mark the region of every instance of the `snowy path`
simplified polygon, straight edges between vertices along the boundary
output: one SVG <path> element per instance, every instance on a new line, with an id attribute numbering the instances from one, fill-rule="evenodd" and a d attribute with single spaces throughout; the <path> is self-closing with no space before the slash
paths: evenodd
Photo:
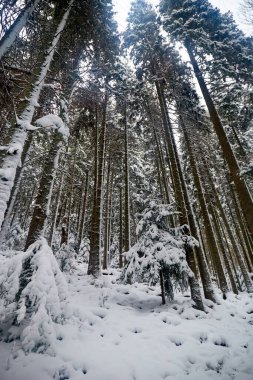
<path id="1" fill-rule="evenodd" d="M 103 276 L 103 280 L 94 286 L 90 277 L 80 274 L 69 276 L 70 295 L 66 313 L 69 318 L 64 325 L 56 325 L 57 333 L 57 342 L 55 346 L 56 357 L 33 353 L 26 356 L 17 345 L 0 343 L 0 380 L 7 380 L 121 380 L 158 380 L 162 379 L 185 380 L 229 379 L 244 380 L 253 380 L 253 300 L 247 295 L 241 295 L 236 298 L 231 294 L 229 300 L 216 307 L 207 314 L 191 309 L 188 297 L 178 296 L 175 302 L 161 307 L 161 299 L 157 296 L 158 289 L 151 289 L 144 285 L 132 286 L 125 286 L 110 283 L 112 276 Z"/>

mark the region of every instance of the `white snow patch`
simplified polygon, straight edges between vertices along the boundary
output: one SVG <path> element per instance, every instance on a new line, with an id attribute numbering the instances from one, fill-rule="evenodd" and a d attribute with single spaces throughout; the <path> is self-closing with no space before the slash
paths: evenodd
<path id="1" fill-rule="evenodd" d="M 49 114 L 47 115 L 42 117 L 36 120 L 36 125 L 45 128 L 51 128 L 54 130 L 58 130 L 56 131 L 60 133 L 66 138 L 70 137 L 69 136 L 69 128 L 65 126 L 65 125 L 61 118 L 58 116 L 54 114 Z"/>
<path id="2" fill-rule="evenodd" d="M 252 360 L 253 356 L 253 345 L 252 332 L 253 316 L 251 312 L 252 296 L 242 293 L 237 296 L 229 293 L 227 301 L 221 301 L 220 305 L 213 305 L 211 310 L 206 302 L 207 314 L 191 308 L 191 301 L 188 296 L 177 293 L 174 301 L 162 307 L 158 287 L 150 287 L 144 284 L 125 285 L 117 284 L 115 275 L 103 277 L 96 281 L 86 274 L 86 266 L 80 264 L 77 271 L 68 275 L 69 297 L 64 310 L 65 321 L 61 324 L 53 323 L 56 340 L 54 347 L 55 357 L 47 354 L 30 353 L 26 356 L 20 348 L 20 342 L 0 344 L 0 380 L 31 380 L 36 372 L 36 380 L 68 379 L 75 380 L 158 380 L 163 379 L 184 380 L 252 380 L 253 376 Z"/>

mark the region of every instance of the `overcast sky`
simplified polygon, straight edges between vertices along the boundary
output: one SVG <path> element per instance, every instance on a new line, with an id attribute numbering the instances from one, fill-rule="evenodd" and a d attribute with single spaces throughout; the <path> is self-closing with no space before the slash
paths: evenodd
<path id="1" fill-rule="evenodd" d="M 249 29 L 246 25 L 242 24 L 241 20 L 242 16 L 240 16 L 239 8 L 240 4 L 240 0 L 210 0 L 211 3 L 216 6 L 220 8 L 222 12 L 225 12 L 230 10 L 234 15 L 234 17 L 240 28 L 247 32 Z M 125 29 L 126 25 L 126 19 L 128 12 L 130 8 L 131 1 L 129 0 L 113 0 L 113 2 L 115 6 L 115 11 L 117 12 L 116 17 L 117 21 L 119 25 L 119 30 L 122 31 Z M 159 3 L 159 0 L 150 0 L 151 3 L 155 5 Z"/>

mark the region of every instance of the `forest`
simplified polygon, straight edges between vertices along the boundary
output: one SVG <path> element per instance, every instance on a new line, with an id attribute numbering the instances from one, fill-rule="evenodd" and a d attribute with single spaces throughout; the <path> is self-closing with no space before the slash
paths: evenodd
<path id="1" fill-rule="evenodd" d="M 128 4 L 127 0 L 1 0 L 0 5 L 0 380 L 198 380 L 253 380 L 253 91 L 253 0 L 240 0 L 240 19 L 249 26 L 250 33 L 244 33 L 231 12 L 224 13 L 209 0 L 162 0 L 158 1 L 132 0 L 125 30 L 120 32 L 114 4 Z"/>

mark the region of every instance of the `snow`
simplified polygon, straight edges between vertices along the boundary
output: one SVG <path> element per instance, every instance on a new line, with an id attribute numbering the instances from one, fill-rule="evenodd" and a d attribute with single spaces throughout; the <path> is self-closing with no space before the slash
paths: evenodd
<path id="1" fill-rule="evenodd" d="M 230 380 L 252 380 L 253 376 L 252 358 L 253 354 L 252 324 L 253 320 L 252 296 L 242 293 L 237 296 L 228 293 L 228 301 L 223 301 L 220 296 L 220 305 L 214 305 L 211 301 L 206 302 L 207 314 L 192 308 L 188 293 L 177 294 L 174 301 L 162 306 L 158 288 L 143 284 L 125 285 L 117 284 L 116 279 L 119 275 L 116 270 L 113 275 L 108 275 L 96 280 L 86 274 L 87 264 L 79 264 L 78 269 L 73 273 L 67 275 L 69 294 L 64 310 L 64 323 L 54 323 L 54 333 L 57 339 L 54 345 L 54 356 L 47 353 L 41 354 L 32 352 L 25 355 L 20 342 L 0 343 L 0 380 L 26 380 L 33 379 L 36 372 L 36 380 L 68 379 L 75 380 L 151 380 L 169 379 L 178 380 L 207 380 L 211 379 Z"/>
<path id="2" fill-rule="evenodd" d="M 28 4 L 26 10 L 24 7 L 24 12 L 19 14 L 19 19 L 17 19 L 16 23 L 12 25 L 12 29 L 9 35 L 5 35 L 2 39 L 0 45 L 0 61 L 2 58 L 8 50 L 15 40 L 18 35 L 25 25 L 28 19 L 36 8 L 40 2 L 40 0 L 35 0 L 30 2 L 30 4 Z"/>
<path id="3" fill-rule="evenodd" d="M 58 130 L 56 131 L 61 134 L 66 138 L 70 137 L 69 136 L 69 129 L 64 123 L 60 117 L 54 114 L 49 114 L 47 115 L 42 117 L 38 119 L 37 119 L 35 123 L 40 127 L 45 128 L 50 128 L 54 130 Z"/>
<path id="4" fill-rule="evenodd" d="M 0 291 L 1 295 L 0 312 L 0 318 L 3 338 L 9 341 L 17 337 L 20 341 L 20 343 L 25 352 L 35 351 L 39 352 L 43 352 L 48 349 L 52 354 L 54 351 L 55 331 L 53 322 L 59 321 L 62 317 L 62 308 L 67 295 L 67 284 L 65 279 L 52 252 L 45 239 L 41 239 L 32 244 L 26 252 L 8 252 L 0 256 Z M 30 280 L 21 293 L 17 301 L 17 295 L 20 284 L 20 277 L 24 263 L 30 258 L 30 265 L 32 269 Z M 16 319 L 19 326 L 12 322 Z"/>
<path id="5" fill-rule="evenodd" d="M 17 119 L 17 126 L 8 151 L 13 153 L 12 154 L 8 154 L 3 161 L 2 168 L 4 170 L 11 170 L 13 174 L 7 181 L 0 178 L 0 229 L 3 222 L 8 203 L 14 183 L 16 171 L 21 162 L 21 155 L 27 136 L 27 130 L 34 128 L 31 124 L 40 95 L 42 89 L 44 85 L 45 79 L 50 68 L 56 48 L 67 21 L 74 0 L 71 0 L 68 8 L 59 24 L 52 42 L 47 52 L 47 54 L 37 81 L 34 86 L 28 98 L 27 105 L 25 109 Z"/>

